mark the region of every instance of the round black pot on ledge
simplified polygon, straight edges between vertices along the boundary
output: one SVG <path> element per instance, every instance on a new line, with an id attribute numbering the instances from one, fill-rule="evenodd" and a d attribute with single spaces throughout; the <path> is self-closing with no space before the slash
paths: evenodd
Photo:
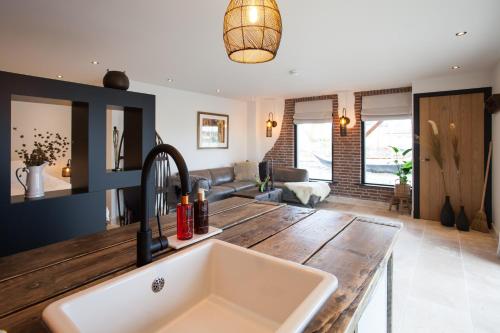
<path id="1" fill-rule="evenodd" d="M 107 72 L 103 78 L 103 86 L 107 88 L 110 88 L 122 90 L 128 90 L 129 86 L 129 79 L 125 73 L 125 71 L 113 71 L 107 70 Z"/>
<path id="2" fill-rule="evenodd" d="M 444 205 L 443 206 L 441 210 L 440 219 L 440 221 L 443 226 L 450 227 L 454 227 L 455 223 L 455 215 L 452 207 L 450 201 L 450 197 L 446 196 Z"/>
<path id="3" fill-rule="evenodd" d="M 456 226 L 458 230 L 462 231 L 466 231 L 466 232 L 470 231 L 470 223 L 465 213 L 464 206 L 461 206 L 460 211 L 457 217 L 456 222 Z"/>

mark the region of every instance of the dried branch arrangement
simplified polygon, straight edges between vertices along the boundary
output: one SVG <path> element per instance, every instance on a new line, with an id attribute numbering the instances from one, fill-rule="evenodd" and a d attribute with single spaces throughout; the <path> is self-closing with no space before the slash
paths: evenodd
<path id="1" fill-rule="evenodd" d="M 63 137 L 58 133 L 47 132 L 43 133 L 34 128 L 33 133 L 34 140 L 33 143 L 33 148 L 30 152 L 26 143 L 24 142 L 25 136 L 24 134 L 19 134 L 19 138 L 23 140 L 22 147 L 14 151 L 24 163 L 26 167 L 37 166 L 43 165 L 45 163 L 50 165 L 54 165 L 58 158 L 63 158 L 67 155 L 70 145 L 67 137 Z M 14 126 L 13 131 L 18 132 L 17 128 Z"/>
<path id="2" fill-rule="evenodd" d="M 442 153 L 442 149 L 440 139 L 439 129 L 436 123 L 432 120 L 428 120 L 429 124 L 430 124 L 431 136 L 430 150 L 433 157 L 440 169 L 443 183 L 446 197 L 449 195 L 444 174 L 444 166 Z"/>
<path id="3" fill-rule="evenodd" d="M 457 133 L 456 126 L 454 123 L 450 123 L 449 128 L 449 132 L 450 134 L 453 153 L 453 159 L 455 166 L 457 174 L 458 183 L 459 191 L 459 195 L 460 205 L 463 206 L 463 204 L 461 178 L 460 162 L 461 158 L 459 150 L 459 141 Z"/>

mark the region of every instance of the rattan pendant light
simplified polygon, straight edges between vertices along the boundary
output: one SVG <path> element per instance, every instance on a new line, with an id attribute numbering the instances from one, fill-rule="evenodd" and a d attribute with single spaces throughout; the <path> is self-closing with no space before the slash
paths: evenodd
<path id="1" fill-rule="evenodd" d="M 282 32 L 282 28 L 281 17 L 278 6 L 275 0 L 231 0 L 227 8 L 224 19 L 224 32 L 223 36 L 226 50 L 230 59 L 236 62 L 243 63 L 262 63 L 274 59 L 279 48 Z"/>

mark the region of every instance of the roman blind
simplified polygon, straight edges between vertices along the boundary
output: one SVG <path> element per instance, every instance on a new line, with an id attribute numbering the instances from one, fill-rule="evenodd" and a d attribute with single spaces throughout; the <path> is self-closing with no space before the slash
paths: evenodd
<path id="1" fill-rule="evenodd" d="M 378 120 L 407 119 L 411 117 L 412 111 L 411 109 L 412 105 L 412 94 L 410 93 L 400 93 L 370 96 L 364 96 L 362 100 L 362 106 L 361 117 L 363 121 Z"/>
<path id="2" fill-rule="evenodd" d="M 310 123 L 323 123 L 332 121 L 332 108 L 333 110 L 332 100 L 318 100 L 320 101 L 297 102 L 295 105 L 294 124 Z"/>

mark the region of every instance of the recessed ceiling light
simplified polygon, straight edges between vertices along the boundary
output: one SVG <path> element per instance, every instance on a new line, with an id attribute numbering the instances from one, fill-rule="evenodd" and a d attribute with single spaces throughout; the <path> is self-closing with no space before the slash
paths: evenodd
<path id="1" fill-rule="evenodd" d="M 455 65 L 451 67 L 452 70 L 456 70 L 461 68 L 461 66 Z"/>
<path id="2" fill-rule="evenodd" d="M 462 32 L 458 32 L 455 34 L 458 38 L 459 37 L 463 36 L 467 34 L 467 31 L 460 31 Z"/>
<path id="3" fill-rule="evenodd" d="M 62 79 L 64 77 L 61 75 L 57 75 L 57 78 Z"/>
<path id="4" fill-rule="evenodd" d="M 221 89 L 217 89 L 216 92 L 219 93 L 221 92 Z"/>
<path id="5" fill-rule="evenodd" d="M 170 84 L 171 82 L 172 84 L 173 80 L 172 78 L 168 78 L 167 80 Z"/>
<path id="6" fill-rule="evenodd" d="M 99 62 L 100 61 L 95 60 L 91 61 L 91 64 L 96 65 L 100 64 L 99 63 Z"/>

